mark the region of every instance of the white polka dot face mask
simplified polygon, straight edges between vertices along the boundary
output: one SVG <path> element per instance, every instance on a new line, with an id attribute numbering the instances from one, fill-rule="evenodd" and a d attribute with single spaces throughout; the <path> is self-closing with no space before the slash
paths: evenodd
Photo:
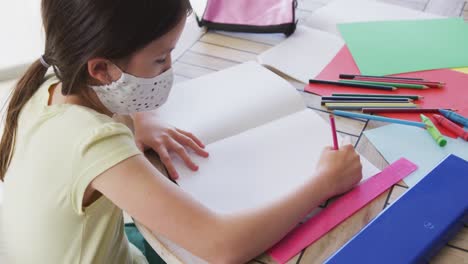
<path id="1" fill-rule="evenodd" d="M 134 76 L 123 72 L 119 79 L 107 85 L 94 86 L 90 86 L 96 93 L 99 99 L 108 110 L 116 114 L 126 114 L 126 115 L 137 112 L 150 111 L 156 109 L 166 102 L 173 84 L 173 72 L 171 68 L 156 77 L 150 78 L 143 78 Z"/>

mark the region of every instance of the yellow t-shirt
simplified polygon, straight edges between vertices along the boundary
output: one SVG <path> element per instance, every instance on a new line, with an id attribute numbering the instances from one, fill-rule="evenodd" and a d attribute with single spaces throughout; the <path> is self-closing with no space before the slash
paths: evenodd
<path id="1" fill-rule="evenodd" d="M 59 81 L 54 77 L 45 81 L 40 88 L 22 110 L 19 120 L 14 155 L 5 179 L 2 215 L 3 240 L 6 246 L 8 263 L 118 263 L 148 263 L 141 252 L 128 242 L 124 229 L 123 212 L 109 200 L 103 196 L 86 208 L 82 208 L 83 195 L 87 187 L 94 178 L 118 163 L 130 157 L 141 153 L 136 146 L 131 131 L 124 125 L 116 122 L 107 116 L 100 114 L 89 108 L 66 104 L 48 106 L 49 87 Z"/>

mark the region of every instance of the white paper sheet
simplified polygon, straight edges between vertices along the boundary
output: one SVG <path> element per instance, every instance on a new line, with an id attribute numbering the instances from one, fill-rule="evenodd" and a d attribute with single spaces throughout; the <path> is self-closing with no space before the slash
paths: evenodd
<path id="1" fill-rule="evenodd" d="M 301 110 L 305 108 L 304 101 L 298 92 L 285 80 L 255 62 L 248 62 L 234 67 L 179 84 L 173 87 L 167 103 L 158 110 L 162 118 L 178 128 L 190 131 L 200 138 L 206 145 L 224 138 L 235 135 L 243 131 L 263 124 Z"/>
<path id="2" fill-rule="evenodd" d="M 373 21 L 396 20 L 429 19 L 441 17 L 436 15 L 422 12 L 399 6 L 371 0 L 336 0 L 319 9 L 311 15 L 305 20 L 305 24 L 309 27 L 340 35 L 336 25 L 342 23 Z"/>
<path id="3" fill-rule="evenodd" d="M 312 177 L 323 148 L 332 144 L 330 126 L 317 114 L 311 110 L 306 109 L 278 120 L 223 140 L 210 144 L 207 148 L 210 153 L 210 157 L 206 159 L 193 155 L 194 162 L 199 164 L 200 169 L 196 173 L 188 169 L 179 158 L 174 160 L 176 168 L 180 174 L 179 185 L 196 199 L 206 206 L 219 213 L 231 213 L 260 207 L 271 203 L 291 193 L 297 189 Z M 364 160 L 364 171 L 366 178 L 380 171 Z"/>
<path id="4" fill-rule="evenodd" d="M 317 76 L 323 69 L 335 56 L 339 50 L 343 47 L 344 43 L 340 38 L 332 34 L 303 26 L 299 26 L 294 34 L 278 45 L 266 51 L 258 56 L 259 63 L 279 71 L 295 79 L 304 83 L 308 83 L 308 80 Z"/>

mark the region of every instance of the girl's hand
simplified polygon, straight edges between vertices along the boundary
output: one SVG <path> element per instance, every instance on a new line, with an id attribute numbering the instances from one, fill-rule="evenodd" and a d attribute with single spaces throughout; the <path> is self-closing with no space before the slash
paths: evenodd
<path id="1" fill-rule="evenodd" d="M 354 187 L 362 178 L 362 167 L 359 154 L 355 150 L 353 146 L 349 142 L 351 141 L 345 139 L 345 144 L 342 143 L 339 150 L 335 150 L 331 147 L 328 147 L 323 150 L 321 157 L 318 163 L 317 168 L 323 178 L 327 183 L 326 185 L 330 191 L 330 195 L 333 196 L 338 195 L 347 191 Z"/>
<path id="2" fill-rule="evenodd" d="M 150 148 L 157 152 L 162 162 L 169 172 L 169 176 L 173 179 L 178 179 L 179 176 L 175 168 L 169 155 L 169 152 L 173 151 L 183 160 L 187 167 L 194 171 L 198 170 L 198 166 L 192 161 L 187 152 L 186 147 L 191 149 L 200 156 L 204 157 L 208 157 L 209 153 L 204 150 L 205 146 L 197 137 L 190 133 L 173 127 L 159 119 L 156 113 L 154 112 L 144 112 L 133 114 L 133 119 L 135 134 L 135 140 L 138 147 L 141 151 Z"/>

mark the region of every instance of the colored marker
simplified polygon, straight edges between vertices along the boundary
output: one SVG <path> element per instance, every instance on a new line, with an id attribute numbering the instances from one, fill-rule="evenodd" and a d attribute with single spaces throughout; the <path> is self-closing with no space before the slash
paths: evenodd
<path id="1" fill-rule="evenodd" d="M 425 123 L 427 125 L 426 129 L 428 132 L 437 143 L 438 145 L 442 147 L 446 145 L 447 143 L 446 139 L 444 138 L 440 132 L 432 122 L 429 118 L 422 114 L 420 116 L 424 124 Z"/>
<path id="2" fill-rule="evenodd" d="M 334 146 L 334 150 L 338 150 L 339 148 L 337 136 L 337 134 L 335 122 L 334 116 L 331 113 L 330 116 L 330 121 L 332 132 L 333 142 Z"/>
<path id="3" fill-rule="evenodd" d="M 468 119 L 461 115 L 447 110 L 440 110 L 440 112 L 442 115 L 456 123 L 460 124 L 465 127 L 468 127 Z"/>
<path id="4" fill-rule="evenodd" d="M 466 141 L 468 141 L 468 131 L 466 131 L 448 119 L 442 116 L 438 115 L 433 115 L 434 118 L 437 124 L 444 127 L 452 132 L 458 136 Z"/>
<path id="5" fill-rule="evenodd" d="M 333 113 L 334 115 L 347 117 L 356 118 L 360 118 L 378 121 L 392 123 L 396 123 L 404 125 L 414 126 L 424 128 L 426 128 L 426 124 L 421 122 L 408 121 L 406 120 L 392 118 L 388 118 L 380 116 L 374 115 L 370 115 L 357 113 L 345 111 L 334 110 Z"/>
<path id="6" fill-rule="evenodd" d="M 418 89 L 428 89 L 429 87 L 425 85 L 414 84 L 402 83 L 397 83 L 381 82 L 373 81 L 353 80 L 339 80 L 339 82 L 346 83 L 363 84 L 376 85 L 380 85 L 391 86 L 399 88 Z"/>

